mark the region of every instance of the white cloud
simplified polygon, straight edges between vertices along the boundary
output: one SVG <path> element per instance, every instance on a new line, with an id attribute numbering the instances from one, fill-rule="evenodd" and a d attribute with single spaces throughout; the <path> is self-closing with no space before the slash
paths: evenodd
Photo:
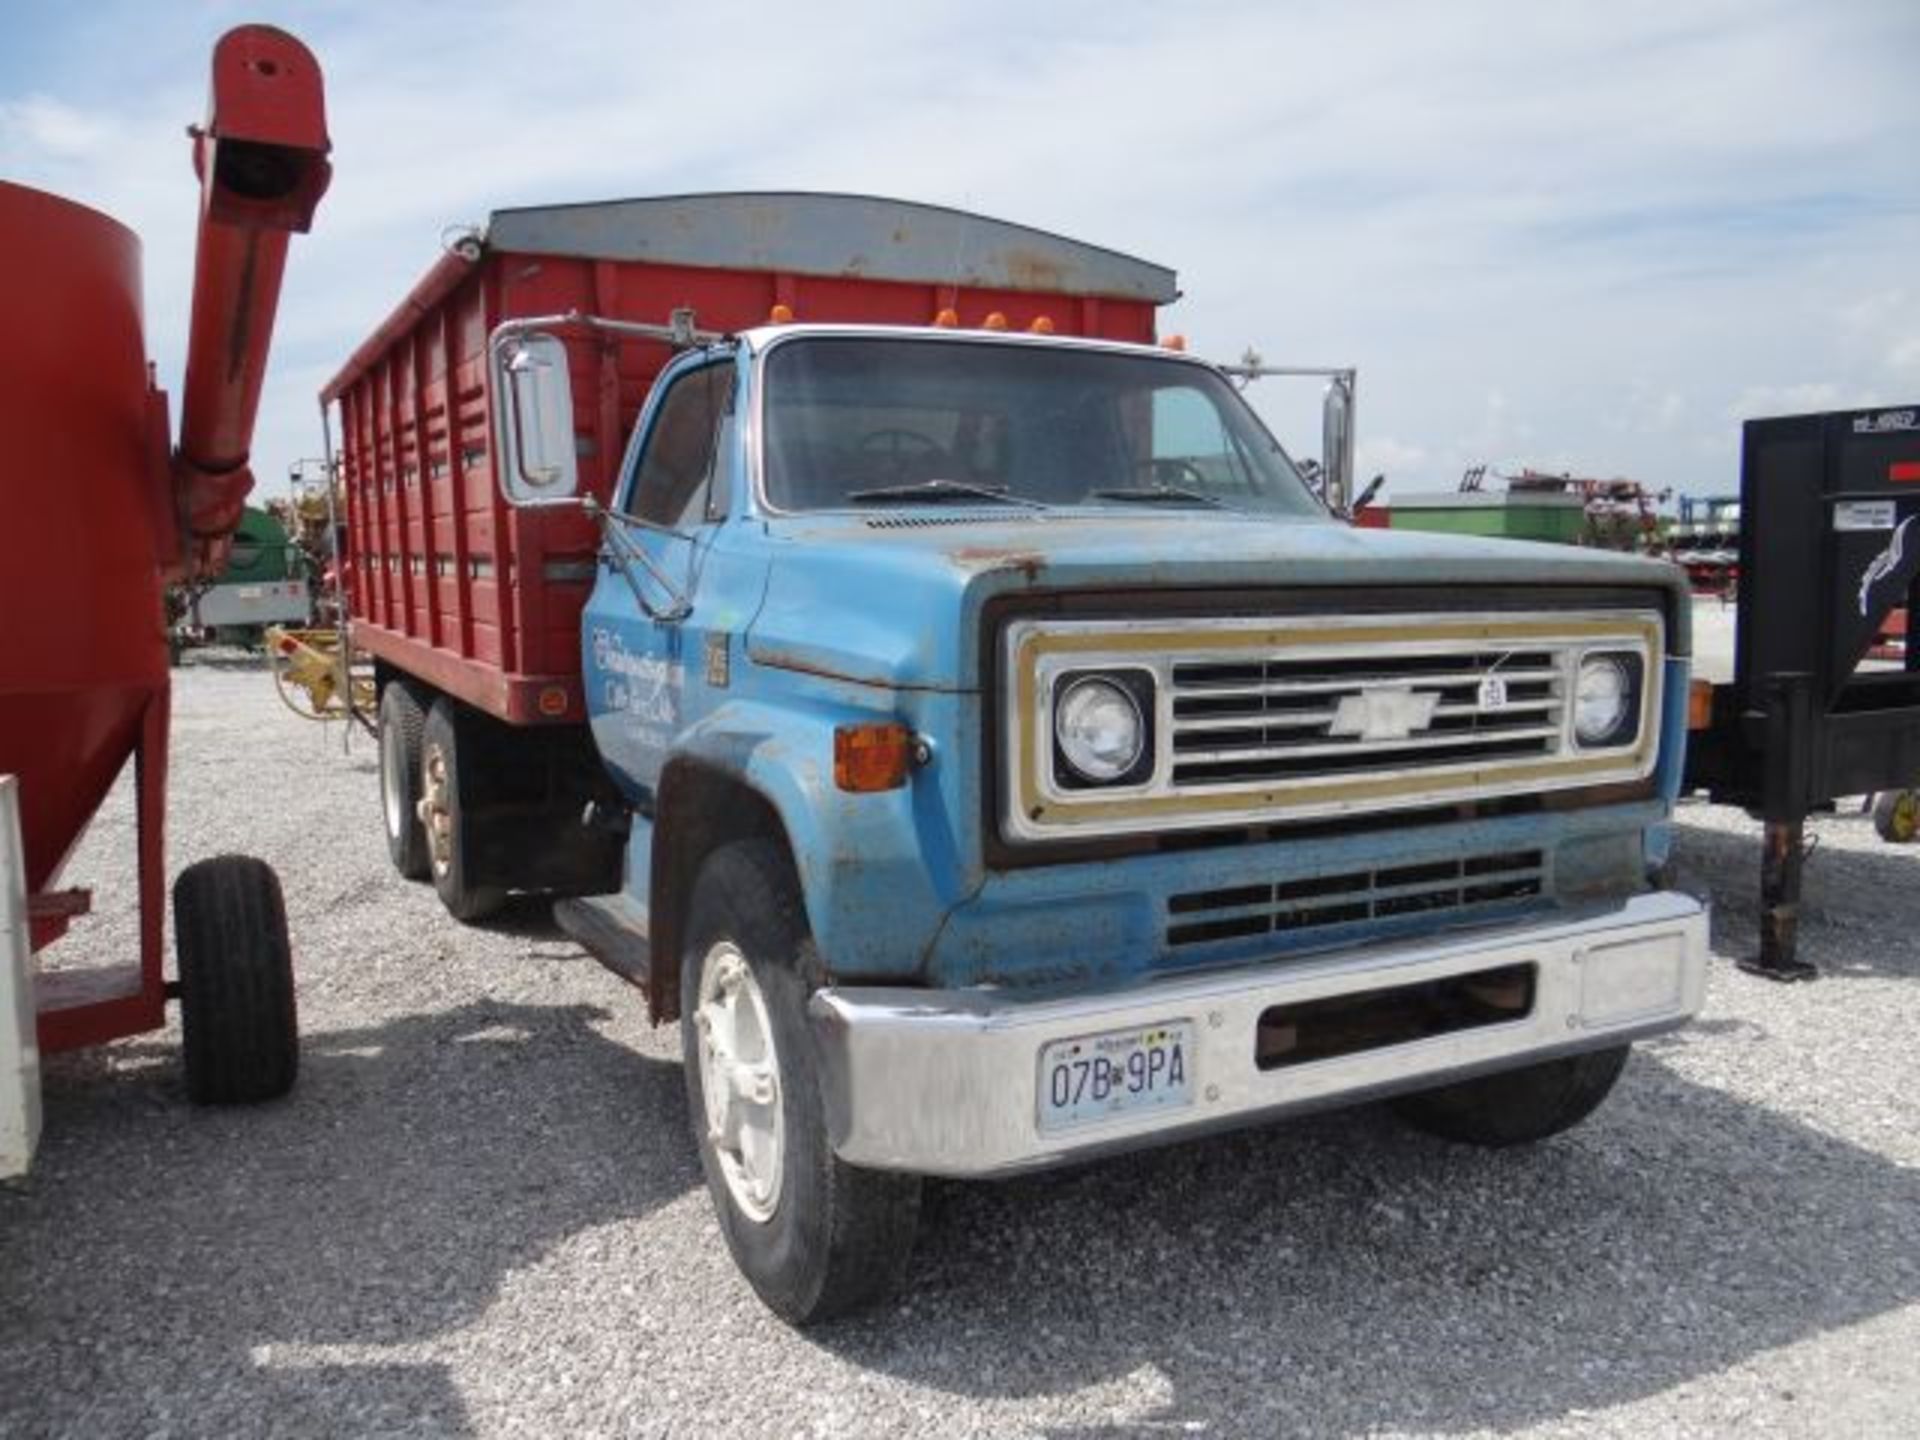
<path id="1" fill-rule="evenodd" d="M 1636 380 L 1629 388 L 1624 401 L 1613 418 L 1616 429 L 1631 433 L 1671 433 L 1684 420 L 1689 408 L 1686 396 L 1677 389 L 1658 386 L 1643 380 Z"/>
<path id="2" fill-rule="evenodd" d="M 1419 468 L 1427 459 L 1426 451 L 1418 446 L 1405 443 L 1389 436 L 1375 435 L 1357 443 L 1355 450 L 1356 471 L 1362 483 L 1376 473 L 1385 473 L 1390 479 L 1395 475 Z"/>
<path id="3" fill-rule="evenodd" d="M 1732 423 L 1755 417 L 1813 412 L 1871 404 L 1870 398 L 1850 392 L 1842 385 L 1832 381 L 1812 381 L 1778 385 L 1751 386 L 1744 390 L 1725 408 L 1725 418 Z"/>
<path id="4" fill-rule="evenodd" d="M 1709 491 L 1729 488 L 1739 419 L 1815 382 L 1830 396 L 1905 401 L 1920 380 L 1911 256 L 1920 252 L 1920 207 L 1897 136 L 1920 131 L 1906 57 L 1920 52 L 1920 11 L 1901 0 L 1830 10 L 1631 0 L 1591 11 L 1512 4 L 1367 6 L 1216 4 L 1201 19 L 1183 9 L 1115 0 L 929 7 L 574 4 L 465 7 L 457 26 L 433 8 L 344 3 L 302 13 L 274 0 L 327 68 L 337 176 L 312 235 L 295 242 L 255 456 L 270 478 L 317 444 L 312 377 L 331 372 L 435 258 L 442 227 L 509 205 L 707 188 L 857 189 L 967 206 L 1175 264 L 1188 296 L 1165 319 L 1202 353 L 1233 358 L 1251 341 L 1273 361 L 1359 365 L 1361 442 L 1409 489 L 1451 488 L 1466 463 L 1548 464 Z M 14 85 L 0 56 L 0 172 L 72 195 L 132 223 L 146 238 L 151 351 L 177 387 L 195 197 L 181 126 L 198 116 L 215 17 L 130 5 L 104 15 L 71 6 L 70 66 L 44 66 Z M 1315 396 L 1262 385 L 1249 394 L 1292 447 L 1312 454 Z"/>
<path id="5" fill-rule="evenodd" d="M 0 154 L 27 156 L 37 152 L 52 162 L 85 159 L 100 155 L 113 133 L 113 122 L 104 115 L 87 112 L 44 96 L 33 95 L 0 104 Z"/>

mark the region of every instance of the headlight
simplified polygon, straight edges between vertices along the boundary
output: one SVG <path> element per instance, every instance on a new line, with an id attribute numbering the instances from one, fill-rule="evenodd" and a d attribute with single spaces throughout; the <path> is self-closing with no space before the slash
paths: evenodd
<path id="1" fill-rule="evenodd" d="M 1055 694 L 1054 731 L 1065 782 L 1104 785 L 1130 780 L 1149 764 L 1147 719 L 1138 690 L 1151 681 L 1142 671 L 1122 674 L 1091 674 L 1065 678 Z"/>
<path id="2" fill-rule="evenodd" d="M 1577 672 L 1574 707 L 1574 733 L 1577 743 L 1587 749 L 1623 745 L 1636 738 L 1642 671 L 1639 656 L 1625 653 L 1592 654 L 1582 659 Z"/>

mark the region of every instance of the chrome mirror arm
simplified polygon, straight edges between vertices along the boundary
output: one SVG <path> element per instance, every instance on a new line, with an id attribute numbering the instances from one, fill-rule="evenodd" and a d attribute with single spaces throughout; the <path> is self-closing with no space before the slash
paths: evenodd
<path id="1" fill-rule="evenodd" d="M 582 500 L 583 508 L 598 524 L 609 553 L 620 570 L 643 613 L 658 623 L 676 623 L 686 618 L 692 611 L 691 601 L 640 546 L 636 545 L 609 511 L 590 495 Z M 649 600 L 635 564 L 671 599 L 667 606 L 658 608 Z M 691 538 L 670 527 L 650 524 L 646 527 L 680 539 Z"/>

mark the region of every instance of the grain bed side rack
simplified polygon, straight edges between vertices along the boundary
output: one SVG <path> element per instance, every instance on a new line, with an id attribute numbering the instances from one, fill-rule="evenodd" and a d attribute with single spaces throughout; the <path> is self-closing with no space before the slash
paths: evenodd
<path id="1" fill-rule="evenodd" d="M 1158 308 L 1178 298 L 1175 273 L 1164 267 L 1045 231 L 935 205 L 863 195 L 769 192 L 680 195 L 497 210 L 483 228 L 460 237 L 321 392 L 322 416 L 340 415 L 351 649 L 385 671 L 409 674 L 511 726 L 581 727 L 587 718 L 580 676 L 580 614 L 596 574 L 600 532 L 579 510 L 513 510 L 494 477 L 486 339 L 505 321 L 568 313 L 660 327 L 681 323 L 716 336 L 783 319 L 924 326 L 944 314 L 950 324 L 1152 343 Z M 606 504 L 634 418 L 674 344 L 577 325 L 567 331 L 582 489 Z"/>

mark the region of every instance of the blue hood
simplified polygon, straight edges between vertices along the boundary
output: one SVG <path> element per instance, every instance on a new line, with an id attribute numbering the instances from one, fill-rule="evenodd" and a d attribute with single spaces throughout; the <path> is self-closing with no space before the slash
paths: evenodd
<path id="1" fill-rule="evenodd" d="M 863 516 L 834 513 L 771 519 L 765 529 L 771 564 L 766 598 L 747 634 L 746 653 L 760 663 L 890 688 L 967 692 L 977 685 L 977 648 L 965 642 L 982 605 L 993 596 L 1019 590 L 1313 586 L 1641 586 L 1685 600 L 1685 573 L 1668 563 L 1584 548 L 1417 532 L 1359 529 L 1327 520 L 1143 511 L 972 515 L 915 508 Z M 1676 654 L 1688 653 L 1687 604 L 1672 603 L 1669 645 Z"/>

